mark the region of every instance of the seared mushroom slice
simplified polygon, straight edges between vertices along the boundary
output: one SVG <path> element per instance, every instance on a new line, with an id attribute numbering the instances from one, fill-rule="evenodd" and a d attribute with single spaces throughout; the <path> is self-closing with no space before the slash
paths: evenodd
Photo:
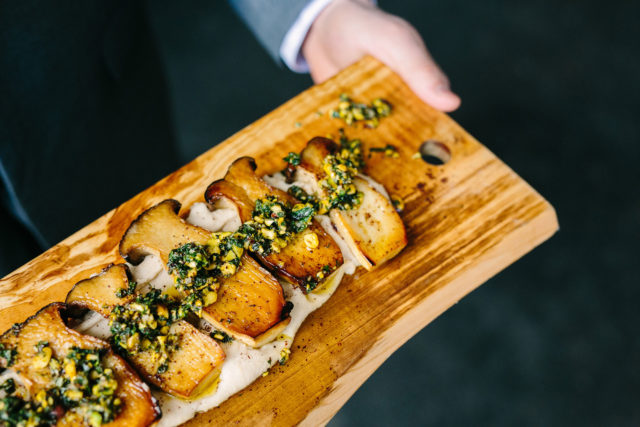
<path id="1" fill-rule="evenodd" d="M 286 302 L 279 282 L 268 271 L 263 268 L 250 256 L 245 255 L 242 259 L 242 264 L 234 275 L 224 280 L 218 291 L 218 298 L 216 302 L 206 307 L 203 311 L 203 317 L 216 328 L 225 332 L 234 338 L 252 347 L 256 348 L 275 339 L 286 327 L 290 322 L 289 312 L 282 312 Z"/>
<path id="2" fill-rule="evenodd" d="M 139 371 L 148 370 L 144 375 L 146 379 L 168 393 L 181 398 L 191 400 L 209 392 L 217 383 L 225 357 L 225 353 L 217 342 L 203 333 L 186 321 L 177 321 L 170 327 L 170 333 L 179 336 L 178 348 L 171 353 L 167 369 L 164 373 L 146 374 L 153 372 L 158 372 L 159 362 L 150 351 L 143 352 L 130 356 L 131 362 Z"/>
<path id="3" fill-rule="evenodd" d="M 266 256 L 255 254 L 261 263 L 284 279 L 297 286 L 306 292 L 305 281 L 311 278 L 325 277 L 326 270 L 333 271 L 343 263 L 342 254 L 338 246 L 317 221 L 312 220 L 308 228 L 294 236 L 292 240 L 278 253 L 273 252 Z M 243 223 L 251 219 L 256 200 L 271 195 L 277 196 L 279 200 L 286 202 L 292 205 L 299 203 L 295 198 L 283 191 L 269 185 L 255 173 L 256 167 L 255 161 L 248 157 L 242 157 L 233 162 L 228 169 L 224 179 L 213 182 L 206 190 L 205 197 L 208 203 L 215 206 L 218 201 L 225 199 L 232 201 L 237 207 Z M 309 240 L 315 243 L 309 246 Z"/>
<path id="4" fill-rule="evenodd" d="M 72 308 L 78 308 L 91 310 L 101 314 L 104 318 L 108 317 L 115 306 L 120 305 L 124 305 L 133 301 L 136 297 L 135 292 L 129 291 L 129 272 L 126 264 L 112 264 L 104 268 L 101 273 L 76 283 L 66 296 L 66 303 Z M 118 292 L 122 292 L 122 296 L 117 296 Z"/>
<path id="5" fill-rule="evenodd" d="M 186 399 L 192 399 L 206 391 L 215 383 L 219 376 L 225 353 L 217 342 L 184 320 L 179 320 L 171 326 L 170 333 L 178 336 L 178 348 L 171 353 L 167 369 L 162 373 L 158 373 L 159 362 L 155 355 L 148 351 L 128 356 L 129 360 L 146 379 L 168 393 Z M 115 305 L 126 305 L 137 297 L 132 293 L 121 298 L 115 295 L 120 290 L 127 291 L 129 287 L 128 270 L 125 264 L 108 266 L 100 275 L 78 282 L 68 294 L 66 301 L 69 306 L 93 310 L 108 318 Z"/>
<path id="6" fill-rule="evenodd" d="M 159 203 L 140 214 L 136 220 L 131 223 L 120 242 L 119 247 L 120 254 L 128 261 L 134 264 L 141 262 L 146 255 L 154 255 L 160 258 L 165 266 L 168 262 L 169 252 L 189 242 L 205 243 L 209 240 L 211 233 L 205 229 L 187 223 L 177 215 L 182 205 L 177 201 L 170 198 Z"/>
<path id="7" fill-rule="evenodd" d="M 241 260 L 241 266 L 233 276 L 222 280 L 216 302 L 203 308 L 203 317 L 217 328 L 250 346 L 258 347 L 273 339 L 291 322 L 287 312 L 283 317 L 283 309 L 286 303 L 281 285 L 276 279 L 245 253 Z M 165 200 L 144 212 L 133 222 L 125 234 L 120 244 L 120 254 L 131 262 L 140 262 L 145 255 L 153 254 L 161 259 L 166 267 L 171 250 L 190 242 L 205 244 L 210 238 L 211 232 L 188 223 L 178 216 L 181 204 L 174 200 Z"/>
<path id="8" fill-rule="evenodd" d="M 354 183 L 357 190 L 363 193 L 362 203 L 356 208 L 349 210 L 332 209 L 329 214 L 331 219 L 363 267 L 369 270 L 375 266 L 381 264 L 397 255 L 407 244 L 406 233 L 403 222 L 390 201 L 373 187 L 368 181 L 360 177 L 355 177 Z M 323 163 L 326 156 L 335 153 L 339 147 L 332 140 L 321 137 L 316 137 L 310 140 L 301 154 L 300 165 L 296 167 L 294 179 L 308 183 L 311 187 L 316 189 L 316 197 L 325 197 L 325 190 L 320 183 L 326 175 L 323 169 Z"/>
<path id="9" fill-rule="evenodd" d="M 21 324 L 15 326 L 0 336 L 0 343 L 6 348 L 14 349 L 16 357 L 9 368 L 16 373 L 28 390 L 31 396 L 35 396 L 38 392 L 51 386 L 51 370 L 41 363 L 43 356 L 38 353 L 37 345 L 47 342 L 51 352 L 48 356 L 63 359 L 74 347 L 85 349 L 106 349 L 106 353 L 101 358 L 104 368 L 111 368 L 118 383 L 115 394 L 122 401 L 122 407 L 119 413 L 109 426 L 148 426 L 160 417 L 160 409 L 147 386 L 127 364 L 123 359 L 112 351 L 107 343 L 99 339 L 78 333 L 65 325 L 61 312 L 66 306 L 61 303 L 53 303 L 43 308 Z M 58 425 L 80 425 L 77 414 L 69 410 L 58 420 Z M 0 367 L 7 367 L 6 359 L 0 358 Z"/>

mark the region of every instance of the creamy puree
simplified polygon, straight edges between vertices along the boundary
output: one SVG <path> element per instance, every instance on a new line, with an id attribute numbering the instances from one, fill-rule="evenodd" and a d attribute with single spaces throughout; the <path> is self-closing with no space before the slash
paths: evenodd
<path id="1" fill-rule="evenodd" d="M 156 426 L 161 427 L 175 426 L 186 422 L 196 414 L 216 407 L 233 395 L 248 386 L 279 361 L 283 348 L 290 348 L 296 333 L 307 316 L 326 302 L 336 290 L 345 274 L 353 274 L 359 264 L 346 242 L 337 231 L 327 215 L 318 215 L 314 217 L 330 236 L 336 241 L 343 255 L 344 263 L 330 275 L 324 283 L 312 293 L 307 295 L 287 282 L 281 282 L 286 299 L 294 304 L 289 324 L 277 339 L 256 349 L 250 347 L 236 340 L 228 343 L 221 343 L 226 355 L 216 389 L 212 393 L 191 401 L 181 400 L 158 390 L 152 390 L 153 395 L 158 399 L 163 414 Z M 192 205 L 186 221 L 211 231 L 235 231 L 240 227 L 241 222 L 236 208 L 227 201 L 221 200 L 213 211 L 205 203 L 196 203 Z M 138 292 L 145 293 L 153 288 L 165 290 L 174 284 L 173 280 L 160 259 L 152 255 L 147 257 L 138 265 L 128 264 L 132 277 L 138 284 Z M 90 335 L 106 340 L 111 336 L 108 321 L 97 313 L 89 311 L 74 329 L 81 333 Z M 288 184 L 280 172 L 270 176 L 264 176 L 265 181 L 275 187 L 286 191 L 291 185 L 297 185 L 309 193 L 315 193 L 313 186 L 308 180 L 301 180 Z M 368 177 L 362 176 L 378 191 L 388 198 L 387 192 L 380 184 Z M 0 376 L 0 383 L 9 377 L 14 378 L 19 384 L 19 377 L 10 370 L 5 370 Z M 202 318 L 198 327 L 205 332 L 211 331 L 214 327 Z"/>
<path id="2" fill-rule="evenodd" d="M 287 300 L 292 302 L 294 306 L 290 314 L 292 320 L 279 337 L 274 341 L 256 349 L 250 347 L 236 340 L 229 343 L 221 343 L 226 355 L 216 390 L 212 393 L 191 401 L 185 401 L 158 390 L 152 390 L 153 394 L 159 402 L 163 415 L 157 425 L 161 427 L 176 426 L 192 418 L 196 413 L 205 411 L 217 406 L 233 395 L 252 383 L 271 367 L 278 363 L 282 349 L 291 347 L 295 334 L 307 316 L 329 299 L 341 281 L 344 274 L 352 274 L 357 266 L 354 258 L 343 239 L 338 235 L 327 216 L 316 216 L 320 223 L 336 241 L 343 253 L 345 263 L 331 274 L 324 284 L 309 296 L 286 282 L 282 283 L 284 293 Z M 191 208 L 187 221 L 210 231 L 234 231 L 241 225 L 236 209 L 224 208 L 211 211 L 205 203 L 196 203 Z M 144 293 L 152 288 L 164 290 L 173 285 L 173 281 L 159 257 L 147 256 L 139 265 L 129 265 L 133 280 L 139 284 L 138 291 Z M 110 336 L 108 320 L 96 313 L 90 311 L 75 329 L 80 332 L 106 339 Z M 215 329 L 202 318 L 199 327 L 206 332 Z"/>
<path id="3" fill-rule="evenodd" d="M 218 406 L 227 399 L 252 383 L 272 366 L 278 363 L 282 349 L 291 347 L 295 334 L 306 317 L 330 298 L 340 282 L 343 272 L 341 267 L 333 275 L 334 279 L 323 294 L 306 296 L 299 290 L 293 288 L 290 284 L 283 283 L 283 288 L 288 300 L 294 303 L 294 307 L 291 313 L 291 321 L 277 340 L 254 349 L 235 340 L 229 343 L 221 343 L 226 354 L 217 388 L 213 393 L 191 401 L 187 401 L 176 398 L 160 391 L 153 391 L 154 396 L 159 400 L 163 415 L 158 424 L 163 427 L 178 425 L 190 419 L 198 412 L 202 412 Z M 202 320 L 202 326 L 207 326 L 206 321 Z"/>
<path id="4" fill-rule="evenodd" d="M 176 426 L 189 420 L 196 414 L 216 407 L 233 395 L 248 386 L 279 361 L 283 348 L 290 348 L 296 333 L 307 316 L 326 302 L 337 288 L 345 274 L 353 274 L 359 264 L 346 242 L 337 231 L 327 215 L 318 215 L 314 217 L 325 230 L 337 243 L 342 253 L 344 261 L 343 265 L 334 271 L 316 291 L 307 295 L 287 282 L 281 282 L 286 299 L 295 305 L 290 314 L 292 320 L 277 339 L 256 349 L 250 347 L 236 340 L 228 343 L 221 343 L 226 355 L 216 389 L 211 393 L 194 400 L 188 401 L 173 397 L 159 390 L 152 390 L 153 395 L 158 399 L 163 415 L 158 423 L 158 427 Z M 235 231 L 240 227 L 241 222 L 236 208 L 223 199 L 213 211 L 204 203 L 193 203 L 186 221 L 210 231 Z M 144 293 L 152 288 L 164 290 L 173 285 L 173 281 L 160 259 L 155 256 L 147 256 L 139 265 L 129 265 L 133 279 L 139 284 L 138 291 Z M 90 311 L 75 329 L 80 332 L 106 339 L 110 336 L 108 321 L 98 314 Z M 283 174 L 277 173 L 263 178 L 268 184 L 285 191 L 292 185 L 297 185 L 309 193 L 315 193 L 313 185 L 307 179 L 301 179 L 292 183 L 286 183 Z M 360 176 L 370 183 L 373 188 L 388 198 L 388 194 L 382 185 L 366 176 Z M 198 327 L 205 332 L 213 331 L 214 327 L 202 318 Z"/>

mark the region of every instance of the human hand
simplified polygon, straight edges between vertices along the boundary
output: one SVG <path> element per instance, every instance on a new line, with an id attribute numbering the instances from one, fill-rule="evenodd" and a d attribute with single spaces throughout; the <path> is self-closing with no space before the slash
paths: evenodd
<path id="1" fill-rule="evenodd" d="M 401 18 L 384 12 L 366 0 L 333 0 L 319 15 L 314 22 L 302 47 L 302 52 L 308 64 L 314 82 L 319 83 L 329 78 L 345 67 L 355 62 L 367 54 L 374 56 L 399 74 L 403 79 L 421 99 L 435 108 L 448 112 L 456 110 L 460 104 L 460 98 L 450 90 L 448 79 L 430 55 L 419 33 L 407 22 Z"/>

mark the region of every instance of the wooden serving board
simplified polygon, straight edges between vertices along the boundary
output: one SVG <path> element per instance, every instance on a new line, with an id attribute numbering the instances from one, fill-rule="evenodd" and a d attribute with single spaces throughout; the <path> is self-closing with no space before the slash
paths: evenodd
<path id="1" fill-rule="evenodd" d="M 49 302 L 62 301 L 73 284 L 99 271 L 109 263 L 122 261 L 117 252 L 118 242 L 128 226 L 143 210 L 166 198 L 176 198 L 186 207 L 202 199 L 207 184 L 222 176 L 229 164 L 239 156 L 255 156 L 261 173 L 270 173 L 283 168 L 282 158 L 290 151 L 300 151 L 312 136 L 336 135 L 343 122 L 326 114 L 336 106 L 339 93 L 346 92 L 355 100 L 367 102 L 379 96 L 392 103 L 394 112 L 373 131 L 360 125 L 344 128 L 349 138 L 361 138 L 365 147 L 395 145 L 401 157 L 395 160 L 378 153 L 367 159 L 367 173 L 407 203 L 402 215 L 410 242 L 398 257 L 370 272 L 359 269 L 354 276 L 347 276 L 331 299 L 305 321 L 294 341 L 290 360 L 217 408 L 197 416 L 188 425 L 289 425 L 299 423 L 310 425 L 325 424 L 369 376 L 401 345 L 461 298 L 552 235 L 558 227 L 554 208 L 520 177 L 446 115 L 431 108 L 418 99 L 396 74 L 369 56 L 319 86 L 312 87 L 107 214 L 93 222 L 0 281 L 0 332 L 24 319 Z M 440 167 L 412 158 L 424 141 L 432 139 L 444 143 L 451 152 L 451 160 Z"/>

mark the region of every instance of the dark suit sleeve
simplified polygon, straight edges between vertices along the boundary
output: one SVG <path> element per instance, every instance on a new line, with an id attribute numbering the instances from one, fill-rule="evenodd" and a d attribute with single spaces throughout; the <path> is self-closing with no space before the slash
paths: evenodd
<path id="1" fill-rule="evenodd" d="M 173 135 L 171 110 L 160 55 L 157 51 L 144 0 L 120 0 L 53 2 L 24 0 L 0 5 L 0 198 L 0 218 L 14 218 L 13 224 L 21 224 L 46 249 L 133 196 L 179 166 L 177 152 Z M 5 258 L 5 252 L 21 242 L 10 241 L 4 223 L 0 228 L 0 258 Z M 0 263 L 0 277 L 10 268 L 8 264 Z"/>
<path id="2" fill-rule="evenodd" d="M 228 0 L 232 7 L 247 25 L 262 45 L 278 64 L 282 63 L 279 53 L 279 49 L 283 39 L 289 29 L 295 21 L 300 13 L 309 2 L 309 0 Z"/>

